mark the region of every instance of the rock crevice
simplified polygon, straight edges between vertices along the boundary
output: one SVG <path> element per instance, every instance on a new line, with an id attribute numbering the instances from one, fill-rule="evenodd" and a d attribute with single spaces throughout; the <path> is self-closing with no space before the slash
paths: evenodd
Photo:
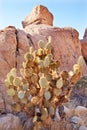
<path id="1" fill-rule="evenodd" d="M 16 58 L 15 65 L 16 69 L 17 67 L 17 56 L 20 55 L 19 49 L 18 46 L 18 41 L 19 43 L 18 38 L 18 33 L 17 29 L 15 30 L 16 40 L 17 44 L 16 44 L 15 57 Z"/>

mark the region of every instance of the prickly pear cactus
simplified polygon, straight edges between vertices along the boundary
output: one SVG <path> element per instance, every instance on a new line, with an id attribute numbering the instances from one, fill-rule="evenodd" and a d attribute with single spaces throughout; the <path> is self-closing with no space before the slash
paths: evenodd
<path id="1" fill-rule="evenodd" d="M 52 55 L 51 50 L 52 47 L 51 42 L 51 37 L 49 37 L 48 40 L 47 44 L 43 43 L 45 42 L 41 40 L 38 42 L 38 48 L 37 50 L 33 50 L 33 49 L 31 46 L 29 52 L 26 53 L 24 57 L 25 59 L 25 61 L 23 63 L 23 68 L 20 69 L 21 77 L 18 77 L 16 73 L 16 68 L 14 68 L 7 74 L 7 78 L 5 81 L 5 83 L 7 87 L 7 94 L 13 98 L 13 101 L 11 102 L 10 103 L 12 107 L 12 110 L 15 111 L 19 112 L 20 111 L 26 111 L 29 116 L 32 116 L 32 109 L 30 108 L 33 108 L 33 122 L 35 125 L 34 130 L 38 130 L 44 126 L 48 124 L 45 123 L 48 123 L 49 124 L 55 114 L 56 107 L 68 101 L 69 99 L 70 94 L 72 86 L 77 82 L 81 75 L 82 67 L 82 58 L 80 57 L 78 61 L 78 63 L 73 66 L 73 70 L 69 72 L 65 71 L 59 72 L 60 63 L 59 61 L 55 61 Z M 47 122 L 43 122 L 47 120 Z"/>

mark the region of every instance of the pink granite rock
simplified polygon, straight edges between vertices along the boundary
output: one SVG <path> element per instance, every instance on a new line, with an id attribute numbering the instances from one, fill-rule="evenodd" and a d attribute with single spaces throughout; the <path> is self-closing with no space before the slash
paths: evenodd
<path id="1" fill-rule="evenodd" d="M 46 7 L 45 7 L 41 5 L 37 5 L 39 6 L 35 6 L 31 13 L 28 15 L 22 23 L 22 24 L 24 28 L 28 25 L 33 24 L 42 24 L 53 25 L 53 16 Z"/>

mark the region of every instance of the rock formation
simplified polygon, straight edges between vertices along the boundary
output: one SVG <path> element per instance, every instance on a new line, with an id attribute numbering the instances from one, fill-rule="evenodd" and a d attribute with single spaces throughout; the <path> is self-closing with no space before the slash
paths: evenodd
<path id="1" fill-rule="evenodd" d="M 34 50 L 35 49 L 37 48 L 37 44 L 38 40 L 42 39 L 43 40 L 46 42 L 49 35 L 52 37 L 52 48 L 53 46 L 52 52 L 54 56 L 55 59 L 60 61 L 61 65 L 61 69 L 70 71 L 75 63 L 77 63 L 77 60 L 80 55 L 82 55 L 81 51 L 81 47 L 79 37 L 78 39 L 79 34 L 78 33 L 75 29 L 71 28 L 60 28 L 52 26 L 53 24 L 53 15 L 49 12 L 47 8 L 43 6 L 36 6 L 33 10 L 30 15 L 26 17 L 24 21 L 22 22 L 24 30 L 16 29 L 15 27 L 11 26 L 6 27 L 4 30 L 0 30 L 0 90 L 5 96 L 6 88 L 4 82 L 5 79 L 7 74 L 11 68 L 16 67 L 19 73 L 19 69 L 22 65 L 23 60 L 24 62 L 24 57 L 23 57 L 25 53 L 26 52 L 28 51 L 30 46 L 32 46 Z M 83 75 L 87 75 L 87 68 L 84 62 L 84 66 Z"/>
<path id="2" fill-rule="evenodd" d="M 87 29 L 86 27 L 85 32 L 83 37 L 84 38 L 80 40 L 81 42 L 82 54 L 84 58 L 86 61 L 87 64 Z"/>
<path id="3" fill-rule="evenodd" d="M 46 7 L 42 6 L 43 5 L 39 5 L 35 7 L 34 8 L 32 11 L 25 19 L 22 23 L 22 24 L 24 28 L 29 25 L 32 24 L 44 24 L 51 25 L 52 27 L 53 23 L 53 16 Z"/>

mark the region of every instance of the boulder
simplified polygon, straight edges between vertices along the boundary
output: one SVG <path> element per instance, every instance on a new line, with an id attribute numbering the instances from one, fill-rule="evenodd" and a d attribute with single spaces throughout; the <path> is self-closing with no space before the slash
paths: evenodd
<path id="1" fill-rule="evenodd" d="M 10 26 L 4 29 L 5 30 L 0 30 L 0 91 L 4 91 L 2 92 L 5 93 L 5 89 L 6 89 L 4 85 L 4 81 L 6 77 L 6 75 L 10 70 L 12 68 L 16 66 L 16 49 L 17 45 L 16 36 L 16 28 L 12 26 Z"/>
<path id="2" fill-rule="evenodd" d="M 71 117 L 74 113 L 74 109 L 73 108 L 69 108 L 65 106 L 64 107 L 64 111 L 67 117 Z"/>
<path id="3" fill-rule="evenodd" d="M 82 106 L 77 106 L 75 109 L 75 114 L 78 116 L 82 116 L 87 115 L 87 108 Z"/>
<path id="4" fill-rule="evenodd" d="M 81 118 L 77 116 L 73 116 L 71 119 L 71 122 L 75 124 L 82 125 L 84 124 L 84 122 Z"/>
<path id="5" fill-rule="evenodd" d="M 75 110 L 75 115 L 79 116 L 84 122 L 84 126 L 86 126 L 87 128 L 87 108 L 82 106 L 77 106 Z"/>
<path id="6" fill-rule="evenodd" d="M 31 13 L 28 15 L 22 23 L 24 29 L 27 25 L 34 24 L 42 24 L 51 25 L 52 27 L 53 23 L 53 16 L 46 7 L 45 7 L 41 5 L 37 5 L 39 6 L 35 6 Z"/>
<path id="7" fill-rule="evenodd" d="M 24 123 L 23 130 L 33 130 L 34 125 L 32 119 L 33 118 L 30 118 Z"/>
<path id="8" fill-rule="evenodd" d="M 87 127 L 83 126 L 80 126 L 79 130 L 87 130 Z"/>
<path id="9" fill-rule="evenodd" d="M 22 130 L 22 126 L 21 122 L 19 118 L 11 114 L 8 114 L 2 117 L 0 117 L 0 130 Z"/>

